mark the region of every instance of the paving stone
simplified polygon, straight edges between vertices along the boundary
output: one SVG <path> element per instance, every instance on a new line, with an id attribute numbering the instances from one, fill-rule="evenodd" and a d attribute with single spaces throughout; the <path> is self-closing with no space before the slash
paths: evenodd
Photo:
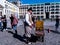
<path id="1" fill-rule="evenodd" d="M 19 25 L 18 26 L 18 31 L 17 29 L 18 33 L 18 36 L 16 37 L 14 37 L 14 32 L 15 34 L 14 30 L 9 29 L 6 31 L 1 32 L 0 30 L 0 45 L 29 45 L 27 44 L 23 41 L 21 39 L 23 38 L 24 30 L 23 22 L 22 24 L 23 25 Z M 44 38 L 44 42 L 42 42 L 38 41 L 31 44 L 32 45 L 60 45 L 60 34 L 56 33 L 50 31 L 49 34 L 47 30 L 44 30 L 45 34 Z M 55 30 L 55 26 L 54 28 L 55 22 L 55 21 L 50 22 L 52 21 L 44 21 L 44 28 L 48 28 L 46 29 L 50 28 L 48 29 L 53 29 L 54 32 Z M 60 25 L 58 30 L 59 32 L 60 30 Z M 21 19 L 19 22 L 21 24 L 20 22 L 21 21 L 22 23 Z M 9 22 L 9 24 L 8 27 L 10 24 Z M 48 26 L 48 24 L 49 24 L 49 25 Z"/>

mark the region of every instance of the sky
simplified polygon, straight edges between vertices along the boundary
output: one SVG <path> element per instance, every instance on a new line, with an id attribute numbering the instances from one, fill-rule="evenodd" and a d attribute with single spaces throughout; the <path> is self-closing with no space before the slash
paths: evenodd
<path id="1" fill-rule="evenodd" d="M 31 4 L 40 3 L 51 2 L 60 2 L 60 0 L 22 0 L 20 1 L 24 4 Z"/>
<path id="2" fill-rule="evenodd" d="M 22 4 L 30 4 L 41 3 L 52 2 L 60 2 L 60 0 L 20 0 Z M 13 0 L 9 0 L 11 1 Z M 16 0 L 14 0 L 14 1 L 15 1 Z"/>

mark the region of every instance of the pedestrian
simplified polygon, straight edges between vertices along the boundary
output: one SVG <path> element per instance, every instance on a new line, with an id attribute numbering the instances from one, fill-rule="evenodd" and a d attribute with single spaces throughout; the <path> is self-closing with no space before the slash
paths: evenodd
<path id="1" fill-rule="evenodd" d="M 0 30 L 2 30 L 2 15 L 0 15 Z"/>
<path id="2" fill-rule="evenodd" d="M 3 26 L 3 30 L 1 31 L 6 30 L 7 30 L 7 21 L 6 16 L 5 14 L 2 18 Z"/>
<path id="3" fill-rule="evenodd" d="M 33 26 L 32 35 L 35 35 L 35 18 L 32 14 L 32 20 L 34 25 Z"/>
<path id="4" fill-rule="evenodd" d="M 56 22 L 55 26 L 56 30 L 56 32 L 59 26 L 59 16 L 56 16 Z"/>
<path id="5" fill-rule="evenodd" d="M 11 29 L 13 29 L 12 25 L 13 21 L 14 17 L 13 19 L 13 15 L 12 13 L 10 18 L 11 22 Z"/>
<path id="6" fill-rule="evenodd" d="M 35 23 L 35 17 L 33 15 L 32 18 L 33 23 Z"/>
<path id="7" fill-rule="evenodd" d="M 26 31 L 25 22 L 25 15 L 24 17 L 23 23 L 24 25 L 24 33 L 23 37 L 27 37 L 25 35 Z"/>
<path id="8" fill-rule="evenodd" d="M 17 34 L 17 29 L 18 19 L 14 16 L 16 15 L 11 15 L 13 16 L 13 20 L 12 25 L 13 30 L 15 30 L 15 34 Z"/>
<path id="9" fill-rule="evenodd" d="M 32 8 L 29 8 L 26 15 L 25 16 L 25 21 L 26 33 L 25 34 L 27 38 L 27 43 L 30 44 L 32 43 L 30 41 L 31 37 L 31 33 L 33 24 L 32 17 Z"/>

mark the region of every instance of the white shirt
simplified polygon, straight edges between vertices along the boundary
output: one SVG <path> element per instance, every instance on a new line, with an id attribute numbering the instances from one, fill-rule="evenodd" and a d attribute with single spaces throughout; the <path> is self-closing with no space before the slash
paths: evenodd
<path id="1" fill-rule="evenodd" d="M 31 18 L 31 14 L 28 12 L 26 15 L 25 19 L 27 23 L 31 26 L 33 23 L 32 21 L 32 24 L 29 20 L 29 15 Z"/>

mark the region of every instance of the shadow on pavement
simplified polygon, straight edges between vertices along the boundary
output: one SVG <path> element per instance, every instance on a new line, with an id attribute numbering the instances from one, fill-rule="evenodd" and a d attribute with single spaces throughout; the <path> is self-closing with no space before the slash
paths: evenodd
<path id="1" fill-rule="evenodd" d="M 54 33 L 60 34 L 60 32 L 56 30 L 49 30 Z M 48 31 L 48 29 L 44 29 L 47 31 Z"/>
<path id="2" fill-rule="evenodd" d="M 21 41 L 26 43 L 26 40 L 23 39 L 25 38 L 21 36 L 12 32 L 13 31 L 9 31 L 7 32 L 13 34 L 13 37 Z"/>
<path id="3" fill-rule="evenodd" d="M 11 31 L 8 31 L 8 33 L 15 34 Z"/>
<path id="4" fill-rule="evenodd" d="M 23 42 L 27 43 L 28 42 L 24 39 L 27 39 L 27 37 L 22 36 L 14 33 L 11 31 L 9 31 L 7 32 L 13 34 L 13 37 Z M 38 40 L 36 36 L 32 35 L 31 40 L 30 38 L 30 42 L 36 42 Z"/>
<path id="5" fill-rule="evenodd" d="M 39 39 L 37 37 L 32 34 L 31 37 L 30 43 L 31 42 L 35 42 Z"/>
<path id="6" fill-rule="evenodd" d="M 60 34 L 60 32 L 52 30 L 50 31 L 54 33 Z"/>

